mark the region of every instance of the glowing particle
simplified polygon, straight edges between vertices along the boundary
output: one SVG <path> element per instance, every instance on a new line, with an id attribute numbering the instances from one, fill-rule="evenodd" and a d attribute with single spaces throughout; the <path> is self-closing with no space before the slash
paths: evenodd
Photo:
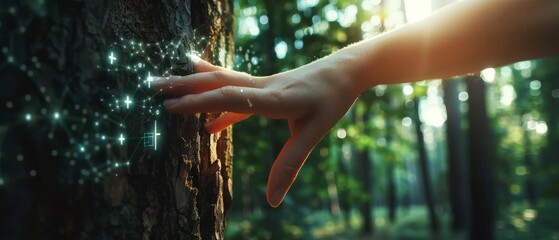
<path id="1" fill-rule="evenodd" d="M 13 103 L 10 101 L 9 100 L 6 104 L 6 107 L 9 109 L 13 108 Z"/>
<path id="2" fill-rule="evenodd" d="M 126 139 L 123 137 L 123 134 L 120 134 L 120 138 L 118 140 L 120 141 L 120 145 L 123 145 L 123 141 Z"/>
<path id="3" fill-rule="evenodd" d="M 28 112 L 25 116 L 25 120 L 27 121 L 31 121 L 32 119 L 32 115 L 29 113 Z"/>
<path id="4" fill-rule="evenodd" d="M 115 57 L 113 52 L 112 51 L 109 57 L 110 63 L 110 64 L 114 64 L 113 63 L 116 59 L 116 57 Z"/>
<path id="5" fill-rule="evenodd" d="M 31 170 L 30 170 L 29 174 L 31 175 L 29 176 L 35 177 L 37 175 L 37 171 L 33 169 Z"/>
<path id="6" fill-rule="evenodd" d="M 130 96 L 126 96 L 126 100 L 123 102 L 126 104 L 126 108 L 129 109 L 129 106 L 132 102 L 129 97 Z"/>
<path id="7" fill-rule="evenodd" d="M 0 186 L 4 185 L 4 179 L 2 178 L 0 178 Z"/>
<path id="8" fill-rule="evenodd" d="M 459 93 L 458 96 L 459 101 L 462 101 L 463 102 L 468 100 L 469 99 L 469 95 L 468 92 L 464 91 L 463 91 Z"/>
<path id="9" fill-rule="evenodd" d="M 340 130 L 339 128 L 336 134 L 339 139 L 344 139 L 347 135 L 347 133 L 345 129 L 341 128 Z"/>
<path id="10" fill-rule="evenodd" d="M 116 169 L 117 168 L 119 167 L 119 163 L 117 161 L 115 164 Z"/>
<path id="11" fill-rule="evenodd" d="M 56 111 L 53 115 L 54 119 L 59 119 L 60 118 L 60 114 L 57 112 Z"/>

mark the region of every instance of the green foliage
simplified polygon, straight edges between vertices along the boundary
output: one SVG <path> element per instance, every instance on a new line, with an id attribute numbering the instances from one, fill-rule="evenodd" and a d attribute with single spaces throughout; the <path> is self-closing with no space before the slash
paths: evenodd
<path id="1" fill-rule="evenodd" d="M 439 81 L 424 81 L 419 83 L 388 86 L 381 85 L 365 92 L 309 157 L 283 204 L 277 209 L 271 209 L 265 203 L 265 191 L 269 168 L 289 135 L 286 123 L 255 116 L 235 126 L 234 142 L 235 146 L 235 199 L 228 231 L 230 236 L 241 239 L 299 239 L 322 238 L 329 239 L 354 238 L 361 224 L 358 206 L 367 201 L 372 204 L 378 230 L 377 237 L 399 239 L 430 239 L 426 212 L 398 215 L 403 218 L 390 226 L 377 210 L 387 205 L 388 171 L 393 168 L 396 194 L 400 211 L 411 205 L 425 207 L 417 161 L 417 140 L 412 119 L 415 101 L 420 104 L 421 126 L 425 139 L 432 184 L 437 208 L 445 227 L 440 239 L 459 239 L 465 236 L 448 234 L 451 216 L 445 214 L 449 204 L 445 130 L 444 121 L 445 107 L 442 103 L 442 89 Z M 519 212 L 507 208 L 527 199 L 527 183 L 534 183 L 537 201 L 558 197 L 559 165 L 553 161 L 559 141 L 559 112 L 555 109 L 559 104 L 559 77 L 557 59 L 524 62 L 486 71 L 482 74 L 488 85 L 487 99 L 495 150 L 498 205 L 502 210 L 498 221 L 507 221 Z M 402 1 L 390 0 L 378 1 L 324 0 L 304 0 L 277 2 L 258 0 L 240 0 L 235 2 L 237 30 L 235 68 L 256 75 L 268 75 L 294 68 L 313 61 L 349 44 L 394 28 L 403 23 Z M 463 128 L 467 129 L 467 90 L 461 85 L 459 91 Z M 368 180 L 363 178 L 362 160 L 358 156 L 367 150 L 372 174 Z M 506 239 L 523 239 L 506 237 L 513 228 L 497 228 L 497 235 Z M 363 190 L 365 181 L 372 182 L 369 192 Z M 541 236 L 551 236 L 551 230 Z M 346 224 L 348 228 L 333 227 Z M 323 221 L 308 220 L 319 218 Z"/>

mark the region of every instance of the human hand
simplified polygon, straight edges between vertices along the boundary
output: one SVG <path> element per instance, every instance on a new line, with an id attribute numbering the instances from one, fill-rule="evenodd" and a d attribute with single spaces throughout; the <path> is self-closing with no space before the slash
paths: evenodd
<path id="1" fill-rule="evenodd" d="M 361 92 L 351 82 L 335 63 L 325 58 L 291 71 L 264 77 L 257 77 L 216 66 L 201 60 L 195 63 L 196 74 L 185 76 L 173 76 L 156 81 L 155 86 L 165 94 L 182 95 L 182 97 L 166 100 L 163 104 L 168 111 L 181 114 L 191 114 L 205 112 L 226 112 L 205 126 L 209 133 L 215 133 L 247 118 L 252 114 L 259 114 L 267 117 L 279 119 L 287 119 L 291 135 L 273 164 L 269 175 L 266 195 L 268 202 L 272 207 L 276 207 L 280 204 L 296 177 L 304 162 L 312 150 L 337 121 L 344 115 Z"/>

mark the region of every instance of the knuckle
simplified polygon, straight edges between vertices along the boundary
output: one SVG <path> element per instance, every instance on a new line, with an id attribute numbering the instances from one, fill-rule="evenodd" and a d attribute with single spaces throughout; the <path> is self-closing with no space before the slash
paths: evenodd
<path id="1" fill-rule="evenodd" d="M 211 72 L 212 77 L 216 80 L 221 80 L 226 77 L 225 73 L 221 71 L 215 71 Z"/>
<path id="2" fill-rule="evenodd" d="M 235 96 L 236 96 L 236 92 L 237 92 L 235 87 L 231 86 L 225 86 L 220 88 L 220 93 L 224 96 L 230 97 Z"/>
<path id="3" fill-rule="evenodd" d="M 285 93 L 282 91 L 277 89 L 274 89 L 267 91 L 266 96 L 267 96 L 267 100 L 273 105 L 277 105 L 282 102 L 285 96 Z"/>

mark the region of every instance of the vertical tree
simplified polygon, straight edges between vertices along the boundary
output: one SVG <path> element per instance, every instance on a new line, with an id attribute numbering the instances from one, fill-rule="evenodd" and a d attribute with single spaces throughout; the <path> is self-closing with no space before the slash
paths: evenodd
<path id="1" fill-rule="evenodd" d="M 458 85 L 461 81 L 457 79 L 451 79 L 443 81 L 444 95 L 444 102 L 446 107 L 447 117 L 446 125 L 447 153 L 447 158 L 449 170 L 448 173 L 450 201 L 452 216 L 452 231 L 458 232 L 467 230 L 469 215 L 469 194 L 467 175 L 466 146 L 464 136 L 464 132 L 461 126 L 461 114 L 459 106 L 458 91 Z"/>
<path id="2" fill-rule="evenodd" d="M 422 124 L 419 115 L 419 101 L 416 97 L 414 100 L 414 110 L 413 119 L 415 126 L 415 130 L 417 139 L 418 161 L 421 174 L 422 183 L 429 217 L 431 231 L 434 233 L 439 231 L 439 222 L 437 216 L 435 212 L 433 192 L 432 191 L 428 163 L 427 155 L 423 133 L 421 129 Z"/>
<path id="3" fill-rule="evenodd" d="M 372 160 L 370 156 L 370 144 L 368 144 L 359 149 L 358 147 L 356 156 L 358 168 L 357 171 L 360 180 L 362 193 L 365 197 L 362 200 L 359 207 L 363 220 L 362 231 L 361 229 L 363 235 L 370 235 L 374 233 L 374 220 L 372 212 L 374 207 L 373 202 L 373 193 L 372 189 L 373 185 L 373 167 Z M 373 137 L 370 125 L 373 101 L 372 97 L 372 92 L 367 92 L 362 96 L 361 101 L 362 110 L 360 114 L 355 113 L 354 120 L 357 124 L 362 126 L 363 131 L 365 138 L 371 138 Z M 356 108 L 353 112 L 357 112 Z"/>
<path id="4" fill-rule="evenodd" d="M 224 239 L 225 214 L 231 203 L 232 198 L 231 185 L 231 133 L 230 129 L 214 135 L 210 135 L 204 131 L 204 123 L 216 116 L 207 114 L 182 116 L 167 116 L 166 123 L 165 140 L 167 147 L 159 157 L 153 157 L 148 153 L 139 155 L 130 177 L 140 179 L 132 185 L 137 194 L 137 209 L 141 218 L 140 230 L 144 239 Z M 186 75 L 193 72 L 192 63 L 188 57 L 197 35 L 208 37 L 208 44 L 204 58 L 222 65 L 231 64 L 232 38 L 232 23 L 231 10 L 232 4 L 228 1 L 178 1 L 166 0 L 141 2 L 128 0 L 121 0 L 115 3 L 111 13 L 112 27 L 116 37 L 135 40 L 148 43 L 161 42 L 173 42 L 184 47 L 178 49 L 177 60 L 163 61 L 159 69 L 171 69 L 170 75 Z M 147 49 L 146 56 L 152 58 L 161 57 L 155 48 Z M 152 169 L 147 174 L 140 169 Z M 160 71 L 159 75 L 166 74 Z"/>
<path id="5" fill-rule="evenodd" d="M 491 131 L 486 106 L 486 89 L 484 81 L 478 76 L 473 77 L 469 77 L 467 81 L 467 86 L 469 94 L 469 112 L 468 116 L 469 124 L 469 141 L 470 173 L 471 209 L 472 208 L 470 226 L 470 239 L 494 239 L 495 213 L 494 162 L 490 149 L 492 144 L 491 139 Z"/>
<path id="6" fill-rule="evenodd" d="M 396 220 L 397 199 L 396 192 L 397 192 L 396 187 L 395 178 L 394 174 L 396 170 L 395 164 L 396 160 L 393 154 L 387 154 L 386 165 L 387 189 L 388 218 L 390 222 L 395 222 Z M 392 146 L 394 127 L 392 119 L 392 115 L 394 111 L 393 106 L 392 99 L 392 95 L 386 95 L 385 97 L 386 111 L 385 109 L 386 121 L 386 139 L 387 153 L 392 151 L 391 145 Z"/>
<path id="7" fill-rule="evenodd" d="M 8 83 L 26 83 L 9 90 L 10 100 L 19 103 L 27 93 L 29 101 L 21 105 L 27 107 L 34 120 L 27 125 L 16 119 L 21 131 L 9 134 L 21 136 L 21 147 L 9 149 L 9 154 L 20 158 L 27 165 L 10 177 L 14 187 L 25 193 L 16 203 L 27 207 L 9 212 L 7 217 L 17 216 L 16 223 L 4 230 L 4 220 L 0 235 L 20 239 L 69 239 L 84 238 L 107 239 L 222 239 L 224 235 L 225 214 L 231 203 L 231 129 L 211 136 L 204 131 L 204 123 L 215 115 L 167 116 L 164 112 L 159 114 L 156 125 L 153 120 L 156 116 L 155 112 L 142 111 L 139 103 L 133 104 L 122 122 L 118 118 L 124 111 L 112 112 L 107 103 L 121 98 L 106 92 L 113 90 L 129 93 L 130 89 L 122 86 L 133 86 L 133 90 L 155 96 L 155 92 L 137 81 L 135 73 L 126 70 L 110 73 L 102 69 L 111 43 L 124 41 L 145 43 L 139 54 L 142 58 L 165 59 L 149 67 L 154 75 L 185 75 L 194 72 L 189 55 L 198 35 L 207 38 L 204 58 L 219 65 L 231 65 L 232 29 L 231 2 L 223 0 L 205 1 L 134 1 L 130 0 L 108 1 L 2 1 L 0 15 L 1 27 L 0 46 L 7 46 L 10 41 L 13 55 L 9 65 L 0 62 L 0 75 Z M 141 147 L 143 133 L 155 128 L 154 137 L 159 136 L 157 150 Z M 175 46 L 176 51 L 172 58 L 164 58 L 155 42 Z M 116 139 L 115 128 L 125 133 L 127 142 L 122 135 L 120 145 Z M 1 204 L 2 221 L 9 205 Z M 161 99 L 156 99 L 152 105 L 159 106 Z M 36 109 L 45 109 L 41 117 Z M 14 116 L 24 115 L 15 111 Z M 111 62 L 116 58 L 111 54 Z"/>

